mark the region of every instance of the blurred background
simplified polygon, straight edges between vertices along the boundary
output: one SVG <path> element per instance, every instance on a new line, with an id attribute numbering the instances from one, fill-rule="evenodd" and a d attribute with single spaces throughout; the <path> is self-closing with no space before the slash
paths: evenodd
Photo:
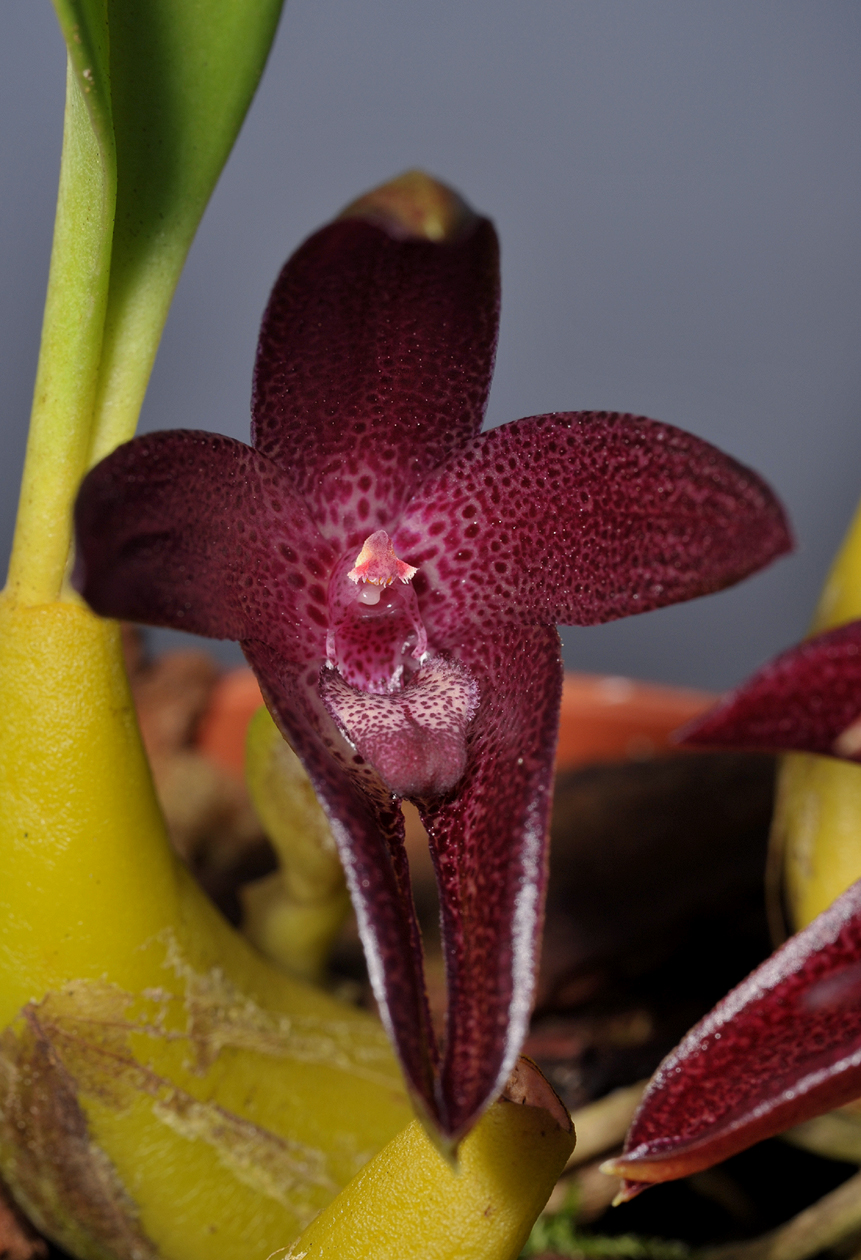
<path id="1" fill-rule="evenodd" d="M 567 666 L 712 688 L 727 687 L 804 632 L 828 564 L 861 493 L 861 7 L 853 0 L 477 0 L 289 0 L 263 84 L 202 225 L 177 293 L 142 417 L 142 428 L 202 427 L 247 439 L 251 371 L 259 316 L 281 263 L 302 239 L 361 191 L 417 165 L 456 187 L 497 222 L 503 249 L 503 316 L 489 424 L 546 411 L 602 408 L 640 413 L 688 428 L 765 474 L 788 507 L 798 539 L 797 554 L 729 592 L 604 627 L 563 630 Z M 3 0 L 0 89 L 0 364 L 0 561 L 5 565 L 10 546 L 46 281 L 62 127 L 65 55 L 49 0 Z M 236 647 L 220 646 L 223 661 L 240 660 Z"/>

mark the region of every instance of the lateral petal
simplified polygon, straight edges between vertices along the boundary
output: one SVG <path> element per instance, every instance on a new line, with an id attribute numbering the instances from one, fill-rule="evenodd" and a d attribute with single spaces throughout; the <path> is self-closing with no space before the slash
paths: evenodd
<path id="1" fill-rule="evenodd" d="M 604 1165 L 604 1170 L 625 1179 L 624 1198 L 632 1197 L 651 1183 L 678 1178 L 707 1167 L 763 1139 L 859 1097 L 861 1085 L 861 884 L 859 880 L 805 929 L 792 938 L 715 1007 L 662 1063 L 650 1084 L 631 1125 L 622 1156 Z"/>
<path id="2" fill-rule="evenodd" d="M 171 627 L 218 638 L 262 637 L 287 658 L 306 660 L 325 655 L 326 617 L 326 579 L 335 559 L 329 545 L 321 538 L 282 470 L 245 444 L 222 436 L 195 431 L 176 430 L 142 436 L 118 448 L 86 475 L 76 503 L 76 587 L 100 615 Z"/>
<path id="3" fill-rule="evenodd" d="M 522 623 L 596 624 L 691 598 L 726 587 L 790 549 L 791 541 L 783 509 L 761 478 L 706 442 L 673 427 L 640 417 L 607 413 L 556 413 L 528 418 L 483 433 L 456 453 L 420 487 L 405 511 L 393 538 L 397 553 L 419 569 L 414 581 L 429 635 L 445 638 L 461 624 L 485 624 L 487 616 Z"/>
<path id="4" fill-rule="evenodd" d="M 337 540 L 339 550 L 355 544 L 377 529 L 388 529 L 422 478 L 456 447 L 479 431 L 487 398 L 496 342 L 499 300 L 498 245 L 493 225 L 466 210 L 453 216 L 450 231 L 439 240 L 425 239 L 387 212 L 375 212 L 364 198 L 353 212 L 364 217 L 339 219 L 312 236 L 286 264 L 275 286 L 263 320 L 257 356 L 253 401 L 253 442 L 257 449 L 289 471 L 323 535 Z"/>
<path id="5" fill-rule="evenodd" d="M 854 727 L 861 715 L 861 621 L 855 621 L 800 643 L 768 663 L 713 708 L 680 730 L 675 737 L 680 743 L 688 744 L 803 751 L 861 761 L 861 733 Z"/>
<path id="6" fill-rule="evenodd" d="M 448 1010 L 440 1092 L 441 1128 L 452 1142 L 464 1133 L 503 1086 L 527 1030 L 532 1001 L 546 878 L 546 846 L 562 678 L 559 637 L 554 627 L 504 628 L 471 636 L 452 653 L 478 682 L 481 699 L 467 737 L 467 768 L 454 794 L 417 802 L 430 837 L 439 886 L 448 986 Z"/>

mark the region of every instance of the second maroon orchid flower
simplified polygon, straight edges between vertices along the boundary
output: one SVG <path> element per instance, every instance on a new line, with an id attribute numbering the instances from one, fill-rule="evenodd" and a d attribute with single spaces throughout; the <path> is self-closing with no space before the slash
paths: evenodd
<path id="1" fill-rule="evenodd" d="M 860 880 L 755 971 L 694 1028 L 660 1066 L 648 1088 L 630 1130 L 623 1155 L 607 1168 L 624 1178 L 623 1197 L 630 1198 L 651 1183 L 678 1178 L 707 1167 L 759 1141 L 861 1096 L 861 884 Z M 799 751 L 861 761 L 861 621 L 854 621 L 800 643 L 771 661 L 716 706 L 678 733 L 679 741 L 691 745 Z"/>
<path id="2" fill-rule="evenodd" d="M 492 225 L 425 177 L 410 176 L 372 194 L 307 241 L 282 270 L 264 318 L 255 373 L 252 446 L 209 434 L 179 431 L 149 435 L 120 448 L 86 477 L 77 509 L 78 585 L 97 612 L 241 641 L 277 723 L 302 758 L 332 820 L 359 921 L 375 993 L 419 1108 L 445 1142 L 456 1142 L 500 1088 L 518 1051 L 529 1017 L 543 903 L 546 837 L 561 684 L 558 623 L 593 624 L 720 589 L 768 562 L 790 546 L 782 511 L 763 481 L 703 441 L 647 419 L 601 413 L 564 413 L 533 417 L 480 434 L 496 341 L 499 293 L 497 241 Z M 448 986 L 448 1014 L 442 1055 L 431 1027 L 404 846 L 401 797 L 416 801 L 428 831 L 440 890 Z"/>

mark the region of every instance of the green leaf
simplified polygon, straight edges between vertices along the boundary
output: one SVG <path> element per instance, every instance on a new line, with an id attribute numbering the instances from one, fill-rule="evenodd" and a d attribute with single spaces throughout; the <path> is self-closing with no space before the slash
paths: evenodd
<path id="1" fill-rule="evenodd" d="M 90 117 L 91 124 L 106 165 L 111 170 L 115 164 L 111 102 L 107 0 L 52 0 L 66 44 L 68 55 Z"/>
<path id="2" fill-rule="evenodd" d="M 9 587 L 20 602 L 37 603 L 57 598 L 63 582 L 71 538 L 71 504 L 89 456 L 101 358 L 101 348 L 108 292 L 116 187 L 116 167 L 109 87 L 106 0 L 55 0 L 69 53 L 63 151 L 50 271 L 26 459 L 9 573 Z"/>
<path id="3" fill-rule="evenodd" d="M 53 0 L 70 55 L 63 152 L 54 241 L 40 355 L 9 582 L 18 599 L 30 603 L 55 599 L 61 592 L 70 549 L 72 503 L 85 469 L 133 434 L 170 302 L 193 236 L 259 82 L 284 0 Z"/>
<path id="4" fill-rule="evenodd" d="M 172 295 L 197 225 L 233 144 L 262 73 L 284 0 L 108 0 L 112 105 L 117 147 L 118 189 L 111 280 L 91 463 L 132 435 Z"/>

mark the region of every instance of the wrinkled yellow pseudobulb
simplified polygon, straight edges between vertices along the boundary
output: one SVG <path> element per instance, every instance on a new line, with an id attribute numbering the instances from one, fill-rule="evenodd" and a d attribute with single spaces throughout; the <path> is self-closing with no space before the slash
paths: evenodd
<path id="1" fill-rule="evenodd" d="M 279 732 L 267 710 L 261 706 L 250 723 L 246 744 L 246 779 L 253 804 L 279 859 L 279 870 L 244 887 L 239 893 L 243 908 L 243 931 L 264 955 L 289 972 L 312 982 L 323 978 L 330 947 L 351 907 L 345 878 L 329 823 L 301 762 Z"/>
<path id="2" fill-rule="evenodd" d="M 457 1169 L 451 1167 L 436 1150 L 418 1121 L 414 1121 L 378 1154 L 304 1232 L 283 1260 L 515 1260 L 574 1147 L 574 1133 L 567 1113 L 534 1066 L 521 1057 L 507 1089 L 518 1101 L 503 1099 L 491 1106 L 459 1148 Z"/>
<path id="3" fill-rule="evenodd" d="M 170 851 L 140 741 L 122 662 L 118 627 L 69 602 L 21 607 L 3 594 L 0 607 L 0 1175 L 38 1226 L 83 1260 L 212 1260 L 248 1260 L 289 1242 L 411 1117 L 398 1068 L 378 1021 L 272 969 L 218 914 Z"/>

